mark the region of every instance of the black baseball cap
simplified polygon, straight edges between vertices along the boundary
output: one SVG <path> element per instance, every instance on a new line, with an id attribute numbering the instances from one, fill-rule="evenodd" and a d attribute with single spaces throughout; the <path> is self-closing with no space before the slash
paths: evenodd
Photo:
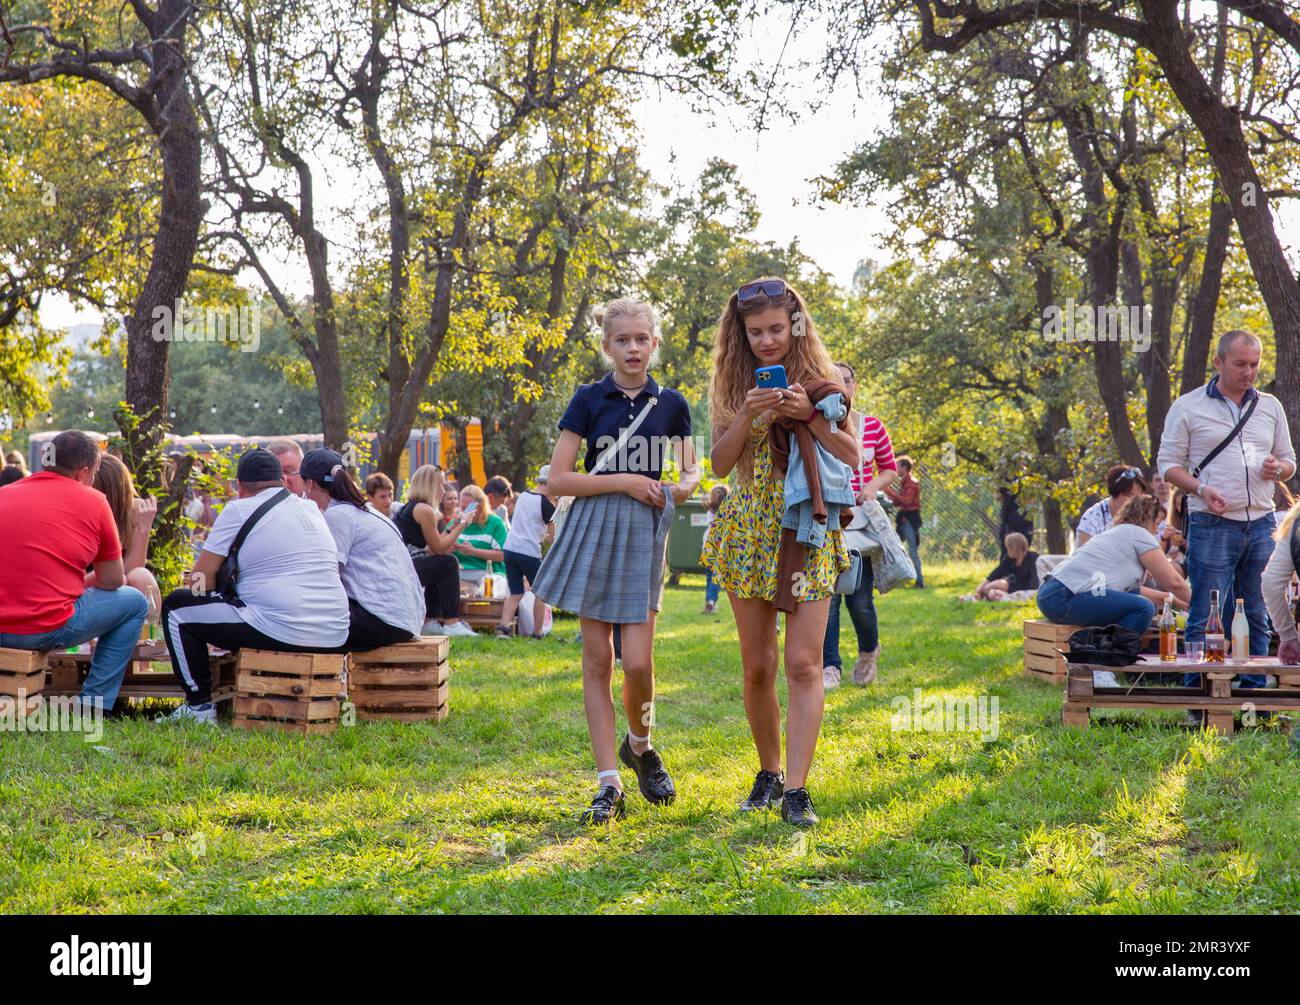
<path id="1" fill-rule="evenodd" d="M 299 473 L 302 478 L 327 484 L 333 483 L 335 469 L 342 467 L 342 456 L 329 448 L 314 448 L 304 455 L 300 468 Z"/>
<path id="2" fill-rule="evenodd" d="M 236 475 L 237 480 L 246 484 L 253 484 L 281 480 L 283 476 L 282 468 L 279 460 L 275 455 L 260 447 L 248 450 L 239 458 Z"/>

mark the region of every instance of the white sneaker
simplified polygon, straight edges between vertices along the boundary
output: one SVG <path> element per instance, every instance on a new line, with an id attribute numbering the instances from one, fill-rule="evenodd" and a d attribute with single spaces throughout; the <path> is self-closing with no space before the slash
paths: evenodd
<path id="1" fill-rule="evenodd" d="M 423 624 L 421 632 L 422 636 L 434 636 L 444 634 L 443 628 L 440 622 L 435 619 L 430 619 Z"/>
<path id="2" fill-rule="evenodd" d="M 474 637 L 477 633 L 463 621 L 458 621 L 451 623 L 444 623 L 441 627 L 441 634 L 448 636 Z"/>
<path id="3" fill-rule="evenodd" d="M 207 708 L 197 709 L 183 701 L 171 714 L 159 716 L 155 721 L 165 723 L 173 723 L 196 722 L 215 726 L 217 722 L 217 715 L 214 703 L 209 703 Z"/>
<path id="4" fill-rule="evenodd" d="M 1112 687 L 1117 688 L 1121 686 L 1115 677 L 1114 673 L 1110 671 L 1093 671 L 1093 681 L 1094 687 Z"/>
<path id="5" fill-rule="evenodd" d="M 823 667 L 823 677 L 824 689 L 828 690 L 839 687 L 841 683 L 842 669 L 832 665 L 828 665 Z"/>

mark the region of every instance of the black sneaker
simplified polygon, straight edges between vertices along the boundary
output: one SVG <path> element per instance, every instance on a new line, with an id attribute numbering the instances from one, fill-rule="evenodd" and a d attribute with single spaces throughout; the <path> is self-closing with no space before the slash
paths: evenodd
<path id="1" fill-rule="evenodd" d="M 759 770 L 749 796 L 740 804 L 740 812 L 746 812 L 767 809 L 772 807 L 781 801 L 784 783 L 783 775 L 774 773 L 764 770 Z"/>
<path id="2" fill-rule="evenodd" d="M 580 821 L 585 824 L 595 825 L 607 823 L 612 820 L 622 818 L 625 814 L 625 804 L 623 792 L 614 786 L 602 786 L 588 809 L 581 814 Z"/>
<path id="3" fill-rule="evenodd" d="M 801 787 L 784 792 L 781 807 L 782 819 L 796 827 L 805 828 L 811 827 L 818 822 L 818 818 L 813 808 L 812 802 L 807 789 Z"/>
<path id="4" fill-rule="evenodd" d="M 635 772 L 642 795 L 651 803 L 665 805 L 674 801 L 676 793 L 673 781 L 664 768 L 658 752 L 652 748 L 640 755 L 634 753 L 630 745 L 630 737 L 626 735 L 619 751 L 620 760 Z"/>

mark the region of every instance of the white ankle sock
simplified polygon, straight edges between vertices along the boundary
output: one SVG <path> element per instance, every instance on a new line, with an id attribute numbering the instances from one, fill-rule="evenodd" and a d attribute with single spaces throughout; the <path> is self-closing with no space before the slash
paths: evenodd
<path id="1" fill-rule="evenodd" d="M 621 789 L 621 777 L 619 771 L 614 769 L 604 771 L 600 771 L 597 775 L 598 785 L 602 787 L 613 782 L 618 782 L 613 786 Z M 607 782 L 606 779 L 612 779 L 612 782 Z"/>
<path id="2" fill-rule="evenodd" d="M 628 736 L 632 744 L 646 743 L 646 750 L 651 749 L 648 735 L 643 737 L 632 734 L 629 729 Z"/>

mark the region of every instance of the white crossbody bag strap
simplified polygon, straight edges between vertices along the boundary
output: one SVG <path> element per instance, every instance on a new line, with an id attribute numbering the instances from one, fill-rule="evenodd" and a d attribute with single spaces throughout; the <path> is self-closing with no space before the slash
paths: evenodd
<path id="1" fill-rule="evenodd" d="M 605 450 L 598 458 L 594 466 L 588 473 L 594 475 L 602 471 L 611 458 L 624 449 L 629 439 L 637 430 L 652 409 L 657 403 L 657 397 L 650 396 L 646 406 L 635 418 L 631 425 L 625 428 L 615 443 Z"/>
<path id="2" fill-rule="evenodd" d="M 600 473 L 609 462 L 612 457 L 625 448 L 627 442 L 640 426 L 651 410 L 657 403 L 657 397 L 651 395 L 646 405 L 629 426 L 624 429 L 617 440 L 598 457 L 592 469 L 587 473 L 593 475 Z M 574 496 L 565 496 L 560 499 L 556 507 L 556 514 L 561 524 L 572 505 Z M 559 525 L 557 522 L 557 540 Z"/>

